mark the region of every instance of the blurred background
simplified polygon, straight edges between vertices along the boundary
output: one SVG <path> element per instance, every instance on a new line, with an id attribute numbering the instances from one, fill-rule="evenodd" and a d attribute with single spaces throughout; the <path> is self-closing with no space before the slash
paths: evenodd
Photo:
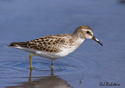
<path id="1" fill-rule="evenodd" d="M 83 88 L 83 87 L 87 88 L 91 88 L 93 87 L 98 88 L 102 88 L 102 83 L 106 82 L 111 83 L 111 82 L 119 84 L 121 88 L 125 87 L 124 81 L 125 82 L 125 39 L 125 0 L 56 0 L 52 1 L 42 0 L 0 0 L 0 88 Z M 48 35 L 56 34 L 71 33 L 80 25 L 85 25 L 90 27 L 93 31 L 95 36 L 101 41 L 104 46 L 100 46 L 99 44 L 92 40 L 86 40 L 76 51 L 64 58 L 56 60 L 54 64 L 54 69 L 52 72 L 50 69 L 51 61 L 42 57 L 36 56 L 32 58 L 34 69 L 31 71 L 29 68 L 29 55 L 30 53 L 15 49 L 11 48 L 3 47 L 10 44 L 10 42 L 16 42 L 27 41 Z M 112 86 L 109 88 L 114 88 L 118 86 Z"/>

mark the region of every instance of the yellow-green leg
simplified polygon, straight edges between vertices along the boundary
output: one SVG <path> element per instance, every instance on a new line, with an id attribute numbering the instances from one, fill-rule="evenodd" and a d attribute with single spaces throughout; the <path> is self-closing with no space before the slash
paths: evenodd
<path id="1" fill-rule="evenodd" d="M 35 54 L 31 54 L 30 56 L 29 54 L 30 65 L 30 69 L 33 69 L 32 62 L 32 56 L 37 55 Z"/>
<path id="2" fill-rule="evenodd" d="M 52 59 L 51 64 L 51 69 L 53 69 L 53 65 L 54 61 Z"/>
<path id="3" fill-rule="evenodd" d="M 29 80 L 30 83 L 31 81 L 32 69 L 30 69 Z"/>

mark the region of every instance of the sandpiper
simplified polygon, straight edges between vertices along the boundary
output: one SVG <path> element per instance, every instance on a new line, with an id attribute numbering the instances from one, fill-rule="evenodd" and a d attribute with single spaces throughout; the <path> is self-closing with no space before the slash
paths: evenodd
<path id="1" fill-rule="evenodd" d="M 30 41 L 20 42 L 15 42 L 9 43 L 11 44 L 6 47 L 11 47 L 19 49 L 32 53 L 33 54 L 29 55 L 30 65 L 30 69 L 33 69 L 32 62 L 32 56 L 37 55 L 41 56 L 45 58 L 47 58 L 51 60 L 51 69 L 53 69 L 53 63 L 55 59 L 56 61 L 56 59 L 64 57 L 71 53 L 75 50 L 82 44 L 85 39 L 92 39 L 99 43 L 101 45 L 103 44 L 94 36 L 91 28 L 83 25 L 81 26 L 80 26 L 71 34 L 63 34 L 51 35 L 38 38 Z"/>

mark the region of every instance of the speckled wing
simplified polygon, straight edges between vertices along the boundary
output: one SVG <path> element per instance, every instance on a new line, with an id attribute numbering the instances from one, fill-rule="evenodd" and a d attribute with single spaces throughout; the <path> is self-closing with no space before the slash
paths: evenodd
<path id="1" fill-rule="evenodd" d="M 49 52 L 56 52 L 60 51 L 59 48 L 60 46 L 61 48 L 61 44 L 62 46 L 65 42 L 64 38 L 55 36 L 46 36 L 44 37 L 43 37 L 30 41 L 28 45 L 27 46 L 27 47 L 32 49 L 44 51 Z"/>
<path id="2" fill-rule="evenodd" d="M 56 52 L 60 51 L 60 47 L 61 47 L 65 44 L 66 40 L 65 37 L 62 37 L 67 35 L 65 34 L 59 34 L 61 35 L 57 35 L 43 36 L 45 37 L 38 38 L 34 40 L 23 42 L 12 42 L 9 46 L 13 47 L 14 46 L 18 46 L 26 48 L 30 48 L 31 49 L 43 51 L 48 52 Z"/>

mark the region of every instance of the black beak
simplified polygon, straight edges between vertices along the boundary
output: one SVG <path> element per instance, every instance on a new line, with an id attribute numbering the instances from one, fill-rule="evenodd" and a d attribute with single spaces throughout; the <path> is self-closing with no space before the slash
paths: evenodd
<path id="1" fill-rule="evenodd" d="M 92 38 L 92 39 L 99 43 L 102 47 L 103 45 L 97 38 L 96 39 L 94 35 Z"/>

